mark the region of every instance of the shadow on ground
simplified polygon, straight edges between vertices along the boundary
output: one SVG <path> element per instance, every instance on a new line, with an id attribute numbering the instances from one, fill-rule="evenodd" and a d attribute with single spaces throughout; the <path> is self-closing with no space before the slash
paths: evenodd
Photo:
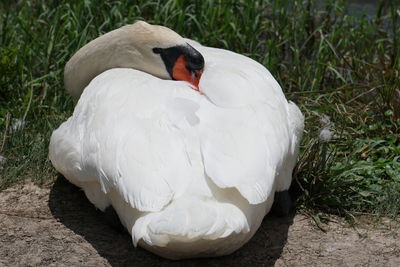
<path id="1" fill-rule="evenodd" d="M 172 261 L 161 258 L 146 251 L 140 248 L 134 248 L 129 234 L 125 231 L 120 231 L 108 225 L 103 213 L 95 209 L 81 190 L 68 182 L 65 178 L 60 175 L 54 184 L 51 190 L 49 200 L 49 207 L 54 217 L 77 234 L 81 236 L 91 244 L 98 252 L 103 257 L 113 266 L 208 266 L 243 266 L 247 265 L 260 266 L 273 266 L 276 261 L 280 256 L 287 239 L 288 229 L 293 221 L 294 214 L 284 218 L 280 218 L 270 215 L 265 218 L 260 228 L 252 239 L 244 246 L 233 254 L 224 257 L 186 260 L 178 261 Z"/>

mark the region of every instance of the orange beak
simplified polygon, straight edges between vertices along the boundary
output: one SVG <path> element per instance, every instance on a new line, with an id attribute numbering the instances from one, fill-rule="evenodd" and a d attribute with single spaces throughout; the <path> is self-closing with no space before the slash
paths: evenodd
<path id="1" fill-rule="evenodd" d="M 186 81 L 190 83 L 195 86 L 195 90 L 200 92 L 198 85 L 202 74 L 202 70 L 197 70 L 189 71 L 187 67 L 186 68 L 187 64 L 185 57 L 183 56 L 179 56 L 175 63 L 174 68 L 173 66 L 173 71 L 172 75 L 175 80 L 179 80 Z"/>

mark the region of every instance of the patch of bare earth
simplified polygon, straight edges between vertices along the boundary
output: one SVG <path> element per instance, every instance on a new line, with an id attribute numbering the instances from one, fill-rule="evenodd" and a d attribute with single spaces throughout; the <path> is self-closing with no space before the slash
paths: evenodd
<path id="1" fill-rule="evenodd" d="M 283 218 L 267 216 L 259 230 L 249 243 L 232 255 L 211 259 L 198 259 L 174 262 L 160 258 L 142 249 L 133 247 L 130 236 L 126 232 L 110 227 L 102 213 L 96 210 L 86 199 L 83 193 L 60 177 L 48 188 L 41 188 L 32 184 L 18 185 L 0 192 L 0 266 L 173 266 L 275 266 L 400 266 L 400 223 L 384 219 L 378 224 L 365 223 L 351 228 L 338 218 L 324 225 L 326 233 L 322 232 L 309 217 L 299 214 Z"/>

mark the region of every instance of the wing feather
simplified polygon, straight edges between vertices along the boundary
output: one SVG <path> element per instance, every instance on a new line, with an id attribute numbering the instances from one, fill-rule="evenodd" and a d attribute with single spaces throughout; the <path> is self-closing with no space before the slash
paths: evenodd
<path id="1" fill-rule="evenodd" d="M 279 85 L 268 71 L 258 63 L 246 57 L 224 50 L 205 47 L 192 43 L 205 56 L 206 66 L 200 83 L 201 95 L 196 92 L 185 82 L 161 80 L 145 73 L 129 69 L 115 69 L 107 71 L 96 77 L 84 91 L 71 118 L 57 129 L 51 138 L 50 157 L 55 167 L 75 184 L 97 180 L 105 194 L 114 189 L 133 207 L 141 211 L 159 211 L 173 200 L 196 188 L 196 179 L 203 179 L 206 175 L 220 188 L 234 187 L 252 204 L 262 203 L 275 191 L 277 184 L 290 184 L 290 180 L 275 181 L 283 171 L 287 172 L 284 162 L 289 154 L 297 153 L 298 139 L 294 138 L 292 124 L 302 125 L 302 116 L 294 123 L 286 100 Z M 210 196 L 209 189 L 203 187 L 202 195 Z"/>
<path id="2" fill-rule="evenodd" d="M 207 68 L 200 83 L 200 89 L 209 99 L 203 99 L 198 113 L 200 120 L 199 132 L 204 163 L 205 172 L 219 188 L 234 187 L 252 204 L 257 204 L 265 201 L 274 190 L 276 177 L 290 148 L 291 138 L 288 122 L 287 102 L 279 85 L 268 71 L 258 63 L 248 58 L 229 51 L 219 49 L 198 46 L 196 47 L 205 57 Z"/>
<path id="3" fill-rule="evenodd" d="M 72 118 L 58 129 L 52 137 L 53 142 L 50 151 L 61 150 L 52 148 L 68 139 L 70 143 L 81 144 L 78 150 L 74 155 L 74 160 L 64 158 L 60 163 L 60 157 L 50 155 L 52 161 L 58 170 L 64 174 L 69 180 L 82 179 L 75 183 L 85 182 L 94 177 L 100 183 L 104 193 L 115 190 L 133 207 L 143 211 L 159 211 L 174 198 L 184 193 L 186 187 L 191 181 L 191 173 L 190 162 L 187 156 L 186 145 L 181 137 L 182 128 L 189 127 L 195 118 L 194 112 L 199 106 L 190 99 L 177 98 L 177 96 L 193 95 L 195 99 L 199 95 L 184 83 L 160 80 L 142 72 L 128 69 L 113 69 L 98 76 L 85 90 L 78 103 Z M 64 161 L 75 161 L 76 168 L 60 168 Z M 69 144 L 63 153 L 67 150 L 73 150 Z M 185 114 L 189 114 L 191 118 L 186 118 Z"/>

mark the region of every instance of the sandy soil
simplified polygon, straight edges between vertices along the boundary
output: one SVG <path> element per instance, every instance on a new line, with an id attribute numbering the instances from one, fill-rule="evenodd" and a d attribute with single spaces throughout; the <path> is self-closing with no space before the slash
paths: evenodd
<path id="1" fill-rule="evenodd" d="M 174 262 L 160 258 L 141 249 L 133 247 L 130 237 L 126 232 L 110 227 L 103 215 L 90 204 L 80 190 L 59 177 L 55 183 L 43 189 L 32 184 L 18 185 L 0 192 L 0 266 L 247 266 L 396 266 L 400 266 L 400 224 L 389 220 L 383 220 L 378 224 L 364 223 L 356 227 L 350 227 L 337 218 L 324 225 L 326 232 L 322 232 L 309 217 L 299 214 L 283 218 L 267 216 L 258 232 L 249 243 L 233 254 L 225 257 L 212 259 L 199 259 Z"/>

